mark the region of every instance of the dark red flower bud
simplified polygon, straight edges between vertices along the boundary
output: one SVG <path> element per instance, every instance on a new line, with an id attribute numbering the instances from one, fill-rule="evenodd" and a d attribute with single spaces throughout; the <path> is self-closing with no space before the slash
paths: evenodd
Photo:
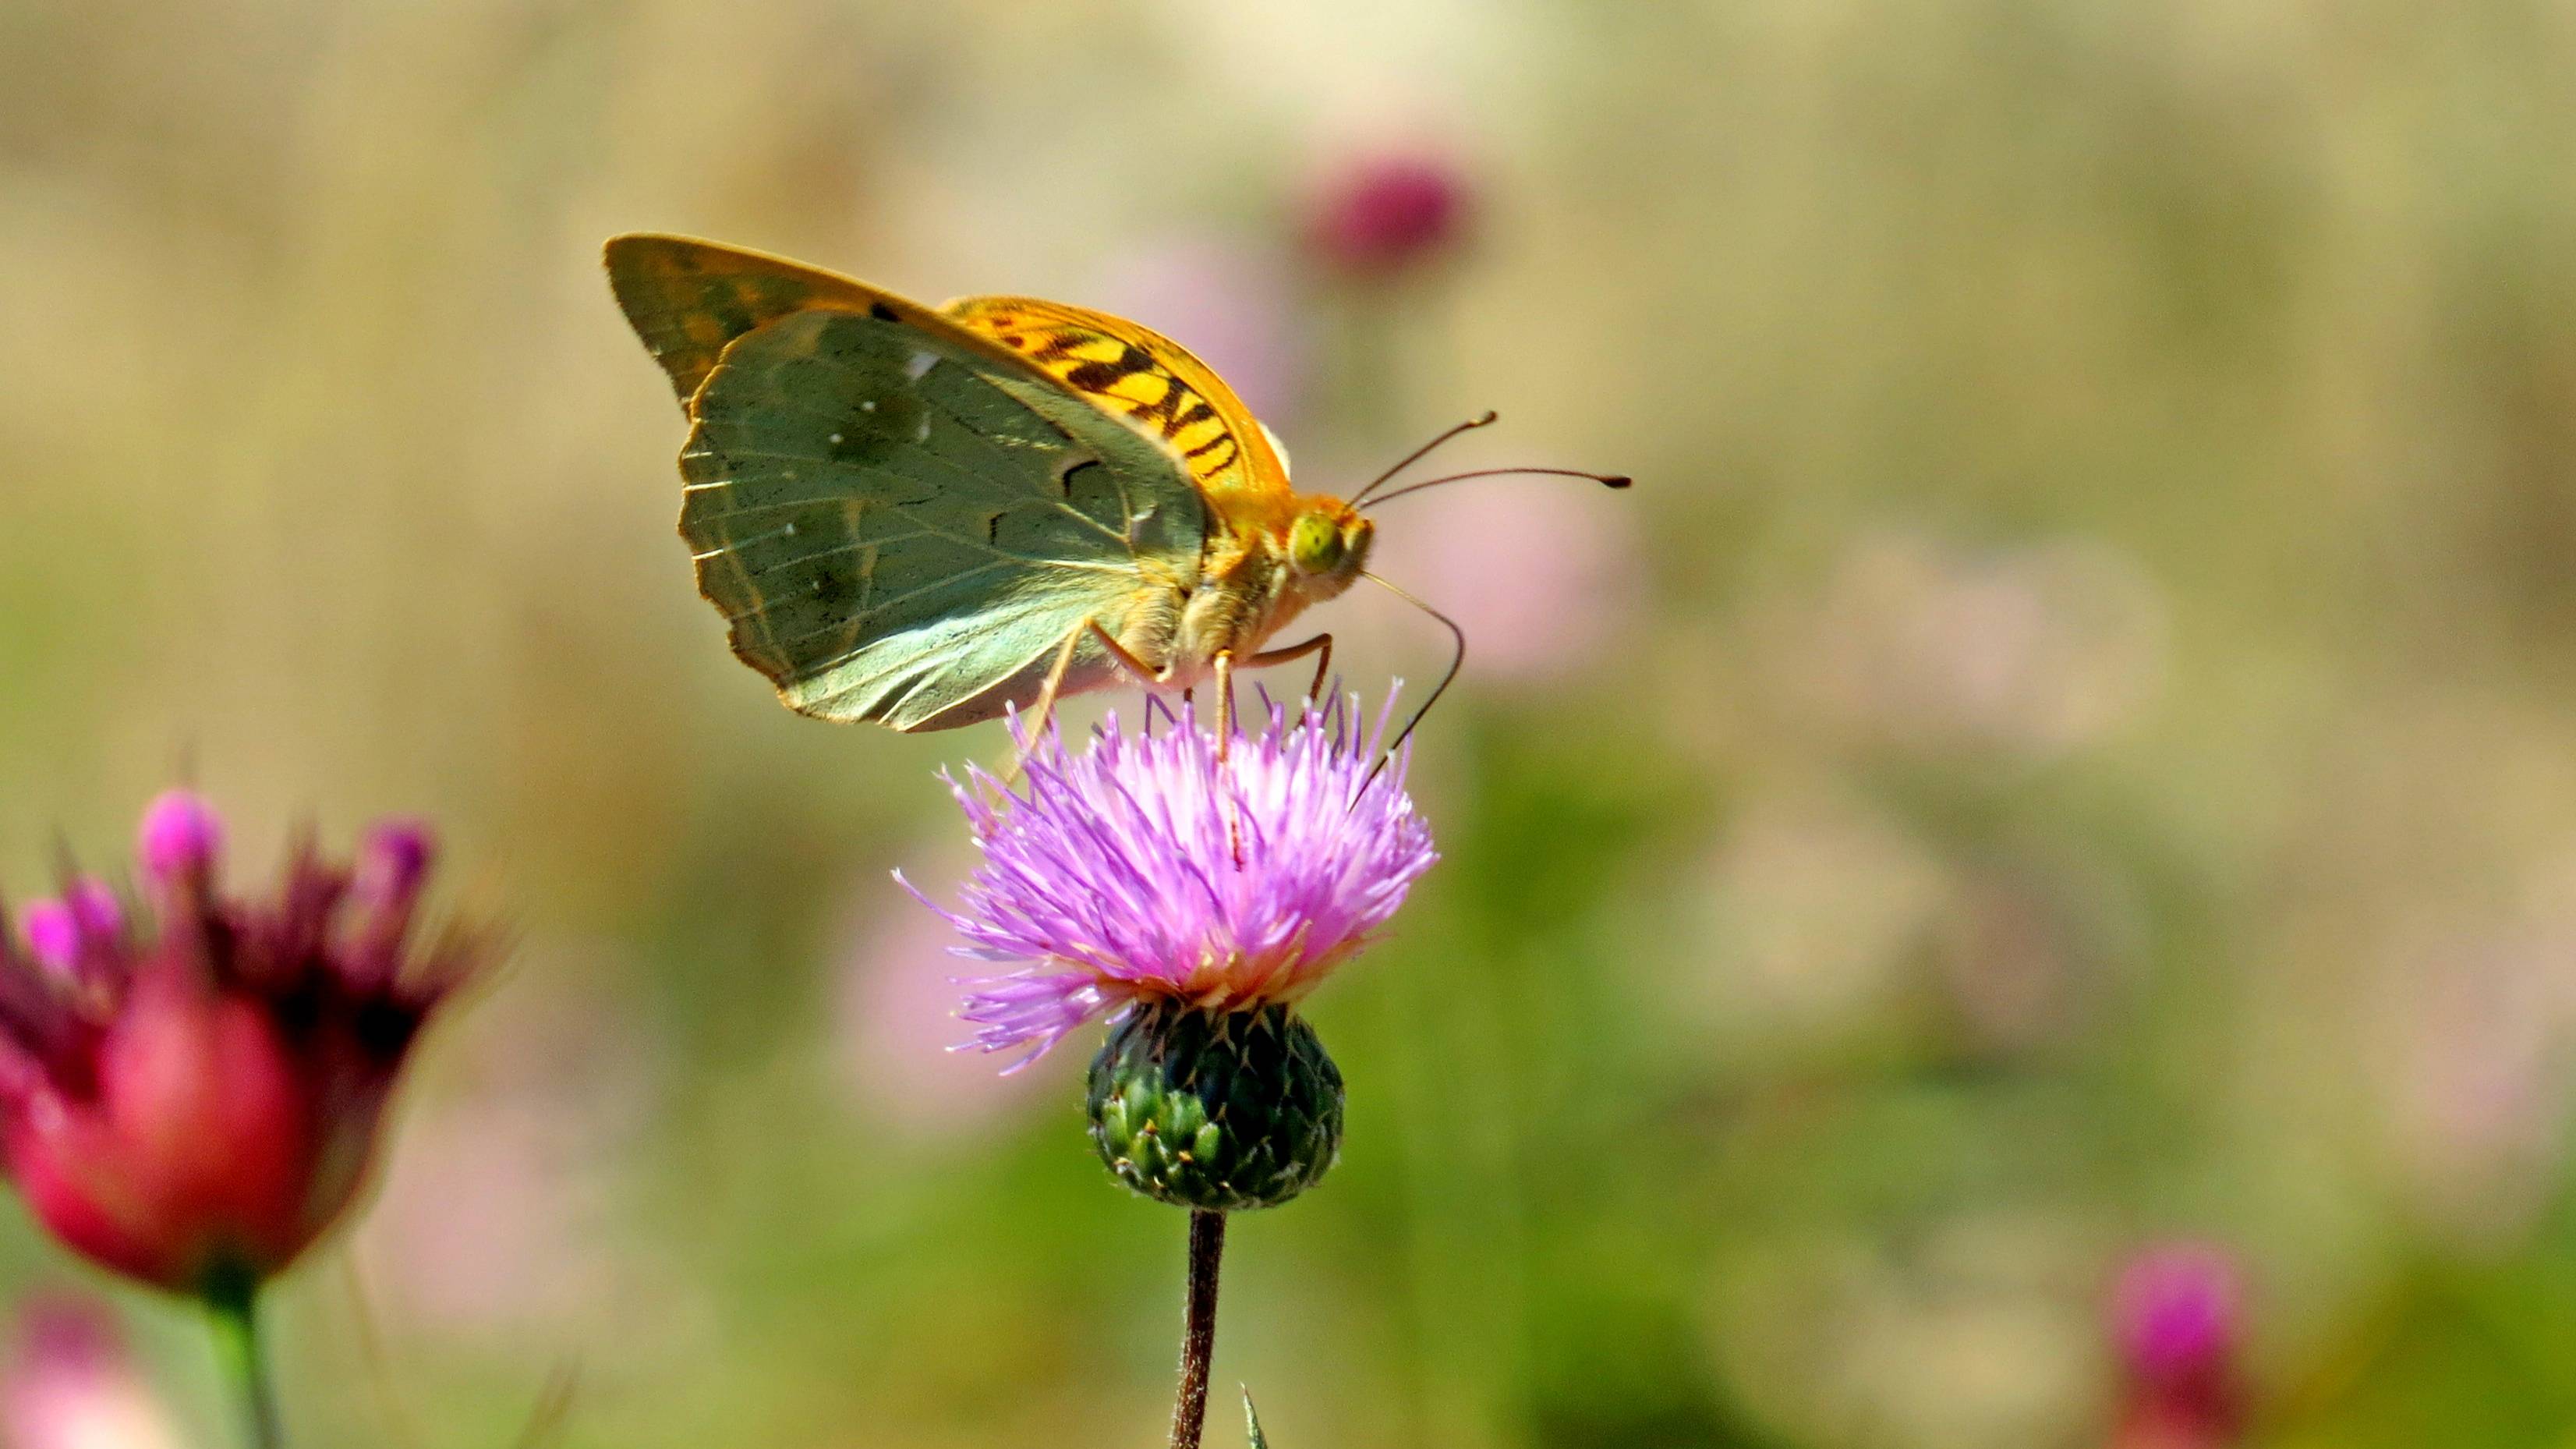
<path id="1" fill-rule="evenodd" d="M 2113 1328 L 2126 1376 L 2123 1417 L 2116 1443 L 2123 1449 L 2218 1449 L 2236 1442 L 2244 1420 L 2236 1361 L 2241 1331 L 2241 1288 L 2232 1262 L 2217 1249 L 2197 1244 L 2168 1244 L 2139 1254 L 2122 1272 L 2113 1294 Z"/>
<path id="2" fill-rule="evenodd" d="M 1314 248 L 1327 263 L 1347 272 L 1367 276 L 1388 276 L 1428 260 L 1455 241 L 1463 229 L 1468 203 L 1466 185 L 1451 165 L 1425 156 L 1387 156 L 1360 162 L 1328 182 L 1318 198 L 1309 227 Z"/>
<path id="3" fill-rule="evenodd" d="M 454 932 L 427 953 L 409 950 L 410 923 L 429 863 L 427 832 L 409 824 L 381 828 L 353 871 L 301 849 L 273 899 L 227 897 L 213 888 L 223 834 L 220 818 L 199 798 L 174 791 L 147 811 L 137 851 L 152 910 L 133 922 L 98 882 L 72 880 L 60 900 L 31 903 L 16 934 L 0 928 L 0 1160 L 39 1220 L 65 1244 L 114 1271 L 179 1292 L 235 1292 L 284 1268 L 329 1227 L 356 1197 L 372 1158 L 384 1105 L 420 1026 L 474 970 L 484 952 Z"/>

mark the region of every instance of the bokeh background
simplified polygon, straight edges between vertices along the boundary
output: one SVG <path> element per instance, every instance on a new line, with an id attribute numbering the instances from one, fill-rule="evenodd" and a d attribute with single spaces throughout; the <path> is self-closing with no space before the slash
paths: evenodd
<path id="1" fill-rule="evenodd" d="M 1984 0 L 1211 4 L 1135 0 L 10 4 L 0 7 L 0 876 L 24 894 L 69 846 L 114 861 L 143 799 L 183 775 L 221 799 L 263 863 L 301 820 L 341 839 L 375 813 L 425 810 L 452 840 L 451 903 L 517 927 L 511 969 L 431 1044 L 373 1209 L 280 1295 L 284 1387 L 303 1443 L 508 1445 L 556 1379 L 574 1385 L 562 1446 L 882 1449 L 1159 1443 L 1176 1333 L 1182 1218 L 1114 1188 L 1080 1135 L 1077 1048 L 1013 1080 L 959 1056 L 940 930 L 887 876 L 948 888 L 965 850 L 934 769 L 1002 749 L 991 730 L 912 739 L 797 720 L 727 654 L 674 535 L 678 415 L 607 297 L 596 248 L 616 230 L 683 230 L 813 259 L 920 296 L 1031 291 L 1137 315 L 1217 362 L 1289 442 L 1306 486 L 1349 486 L 1440 425 L 1491 406 L 1505 418 L 1450 456 L 1633 472 L 1627 496 L 1544 479 L 1462 487 L 1389 506 L 1380 565 L 1474 632 L 1469 675 L 1422 733 L 1415 782 L 1446 854 L 1388 940 L 1312 1005 L 1353 1086 L 1345 1160 L 1322 1191 L 1236 1228 L 1217 1377 L 1251 1383 L 1282 1449 L 2007 1449 L 2110 1444 L 2139 1391 L 2111 1321 L 2111 1283 L 2149 1245 L 2185 1241 L 2228 1273 L 2249 1444 L 2576 1445 L 2576 1215 L 2567 1192 L 2576 951 L 2576 8 L 2482 0 Z M 76 1270 L 11 1208 L 0 1213 L 0 1295 L 112 1312 L 167 1443 L 224 1443 L 205 1349 L 186 1313 Z M 1416 251 L 1361 268 L 1319 220 L 1355 174 L 1428 167 L 1460 204 Z M 1436 672 L 1446 641 L 1401 605 L 1355 594 L 1331 614 L 1354 685 Z"/>

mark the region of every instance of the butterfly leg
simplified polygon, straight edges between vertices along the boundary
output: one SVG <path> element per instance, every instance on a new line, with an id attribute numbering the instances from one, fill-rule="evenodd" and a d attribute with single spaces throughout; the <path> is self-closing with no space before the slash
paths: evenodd
<path id="1" fill-rule="evenodd" d="M 1068 633 L 1059 649 L 1031 711 L 1025 736 L 1032 749 L 1048 728 L 1075 653 L 1087 632 L 1096 636 L 1114 661 L 1148 685 L 1158 682 L 1156 671 L 1118 641 L 1094 618 L 1089 618 Z M 1004 782 L 1015 783 L 1026 761 L 1027 751 L 1018 752 Z"/>
<path id="2" fill-rule="evenodd" d="M 1153 686 L 1164 682 L 1162 673 L 1124 646 L 1095 619 L 1090 619 L 1085 625 L 1099 640 L 1111 657 L 1144 685 Z"/>
<path id="3" fill-rule="evenodd" d="M 1291 662 L 1313 652 L 1319 655 L 1313 682 L 1305 698 L 1310 705 L 1319 701 L 1327 680 L 1334 647 L 1334 636 L 1327 631 L 1294 645 L 1255 653 L 1243 662 L 1246 668 L 1266 667 Z"/>
<path id="4" fill-rule="evenodd" d="M 1213 656 L 1213 679 L 1216 701 L 1217 758 L 1221 763 L 1228 758 L 1233 730 L 1233 673 L 1236 661 L 1231 650 L 1221 650 Z"/>
<path id="5" fill-rule="evenodd" d="M 1086 619 L 1085 624 L 1069 632 L 1061 644 L 1030 713 L 1024 736 L 1027 744 L 1015 757 L 1005 783 L 1015 782 L 1026 761 L 1029 750 L 1034 749 L 1052 723 L 1052 715 L 1064 679 L 1067 675 L 1077 646 L 1090 622 Z"/>
<path id="6" fill-rule="evenodd" d="M 1217 761 L 1221 767 L 1228 759 L 1233 732 L 1233 671 L 1235 662 L 1232 650 L 1220 650 L 1213 657 L 1214 686 L 1216 691 Z M 1238 868 L 1243 862 L 1238 799 L 1230 787 L 1225 799 L 1229 854 Z"/>

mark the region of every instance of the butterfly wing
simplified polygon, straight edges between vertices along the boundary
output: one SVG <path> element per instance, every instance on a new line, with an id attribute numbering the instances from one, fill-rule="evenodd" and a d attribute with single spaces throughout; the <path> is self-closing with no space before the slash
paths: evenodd
<path id="1" fill-rule="evenodd" d="M 623 238 L 609 250 L 612 281 L 636 328 L 684 396 L 693 425 L 681 462 L 686 497 L 681 522 L 704 594 L 728 616 L 735 653 L 772 680 L 785 703 L 807 714 L 918 731 L 972 723 L 1034 698 L 1064 641 L 1091 619 L 1128 644 L 1169 637 L 1170 615 L 1195 579 L 1207 522 L 1200 497 L 1174 453 L 1011 352 L 918 305 L 794 263 L 673 238 Z M 1108 676 L 1108 654 L 1084 631 L 1067 682 L 1074 689 Z"/>
<path id="2" fill-rule="evenodd" d="M 763 324 L 816 307 L 865 312 L 877 294 L 850 279 L 765 254 L 674 236 L 632 233 L 611 239 L 604 248 L 613 293 L 640 339 L 669 376 L 684 408 L 730 342 Z"/>
<path id="3" fill-rule="evenodd" d="M 1199 488 L 1222 513 L 1234 505 L 1287 496 L 1290 481 L 1284 457 L 1267 430 L 1214 371 L 1177 342 L 1125 319 L 1060 303 L 1025 297 L 972 297 L 951 302 L 942 310 L 964 327 L 1020 355 L 1071 390 L 1094 399 L 1182 460 Z"/>
<path id="4" fill-rule="evenodd" d="M 1180 345 L 1130 321 L 1062 304 L 1022 297 L 980 297 L 951 302 L 944 310 L 962 326 L 990 339 L 1118 418 L 1184 466 L 1205 507 L 1208 522 L 1199 579 L 1171 661 L 1180 675 L 1192 676 L 1221 652 L 1245 658 L 1314 599 L 1338 591 L 1339 584 L 1301 575 L 1286 564 L 1290 535 L 1300 514 L 1339 502 L 1293 492 L 1282 450 L 1220 377 Z"/>

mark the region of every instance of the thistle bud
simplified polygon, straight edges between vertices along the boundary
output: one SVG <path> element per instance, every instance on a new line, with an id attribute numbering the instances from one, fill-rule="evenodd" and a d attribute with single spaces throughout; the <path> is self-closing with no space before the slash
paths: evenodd
<path id="1" fill-rule="evenodd" d="M 1167 1002 L 1141 1003 L 1117 1025 L 1090 1066 L 1088 1096 L 1091 1135 L 1104 1164 L 1129 1188 L 1165 1203 L 1197 1209 L 1235 1211 L 1280 1205 L 1317 1183 L 1337 1160 L 1344 1119 L 1343 1079 L 1311 1026 L 1284 1004 L 1222 1014 Z"/>

